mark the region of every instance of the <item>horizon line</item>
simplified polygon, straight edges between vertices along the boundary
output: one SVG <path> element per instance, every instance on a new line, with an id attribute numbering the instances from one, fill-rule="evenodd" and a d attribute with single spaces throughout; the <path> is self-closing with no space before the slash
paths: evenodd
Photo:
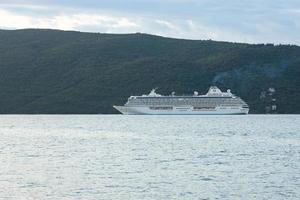
<path id="1" fill-rule="evenodd" d="M 223 40 L 203 39 L 198 39 L 184 38 L 168 36 L 156 34 L 147 33 L 143 32 L 131 32 L 125 33 L 103 32 L 99 32 L 87 31 L 62 29 L 48 28 L 8 28 L 0 27 L 0 31 L 16 31 L 29 30 L 52 31 L 71 32 L 83 33 L 98 34 L 117 35 L 133 35 L 137 34 L 146 35 L 152 36 L 165 38 L 168 39 L 180 40 L 195 41 L 208 41 L 224 43 L 244 44 L 247 45 L 262 45 L 269 46 L 267 45 L 276 46 L 293 46 L 300 47 L 300 45 L 288 43 L 275 43 L 277 42 L 269 43 L 271 42 L 263 43 L 250 43 L 238 41 L 227 41 Z"/>

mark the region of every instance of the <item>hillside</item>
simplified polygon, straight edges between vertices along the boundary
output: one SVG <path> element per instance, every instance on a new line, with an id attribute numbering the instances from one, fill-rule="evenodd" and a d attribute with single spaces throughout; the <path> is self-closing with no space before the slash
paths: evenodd
<path id="1" fill-rule="evenodd" d="M 112 108 L 113 104 L 124 104 L 128 96 L 140 94 L 149 92 L 153 87 L 158 87 L 158 93 L 169 94 L 175 90 L 177 94 L 192 93 L 196 90 L 204 94 L 210 85 L 216 85 L 223 89 L 231 88 L 232 92 L 243 98 L 250 105 L 251 113 L 262 113 L 269 112 L 270 105 L 277 104 L 277 113 L 300 113 L 300 47 L 289 45 L 254 45 L 237 43 L 172 39 L 144 34 L 107 34 L 72 32 L 53 30 L 0 30 L 0 113 L 118 113 Z"/>

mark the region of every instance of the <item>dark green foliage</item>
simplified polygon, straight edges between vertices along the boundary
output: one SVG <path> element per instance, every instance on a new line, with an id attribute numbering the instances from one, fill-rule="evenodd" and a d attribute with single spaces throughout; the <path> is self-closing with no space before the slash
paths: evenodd
<path id="1" fill-rule="evenodd" d="M 138 95 L 149 92 L 152 88 L 158 87 L 161 94 L 168 94 L 175 90 L 177 94 L 190 93 L 196 90 L 205 93 L 210 85 L 216 85 L 223 89 L 231 88 L 232 92 L 243 98 L 250 106 L 252 113 L 264 113 L 270 101 L 266 99 L 276 99 L 277 113 L 300 113 L 300 47 L 290 45 L 254 45 L 235 43 L 207 41 L 180 40 L 142 34 L 107 34 L 72 32 L 52 30 L 31 30 L 0 30 L 0 113 L 117 113 L 111 106 L 124 104 L 130 95 Z M 262 92 L 267 91 L 271 87 L 277 91 L 269 98 L 260 98 Z"/>

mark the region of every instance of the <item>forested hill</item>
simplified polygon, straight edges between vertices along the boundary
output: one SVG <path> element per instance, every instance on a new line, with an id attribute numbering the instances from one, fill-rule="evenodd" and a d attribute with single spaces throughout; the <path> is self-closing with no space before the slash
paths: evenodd
<path id="1" fill-rule="evenodd" d="M 117 113 L 111 106 L 124 104 L 129 96 L 147 93 L 153 88 L 158 87 L 158 93 L 169 94 L 174 90 L 178 94 L 192 94 L 194 90 L 205 94 L 210 85 L 215 85 L 223 89 L 230 88 L 232 92 L 241 97 L 250 105 L 251 113 L 263 113 L 267 112 L 280 113 L 300 113 L 300 47 L 291 45 L 284 45 L 260 44 L 254 45 L 237 43 L 173 39 L 143 34 L 108 34 L 73 32 L 53 30 L 0 30 L 0 113 Z M 276 110 L 272 111 L 272 105 L 276 105 Z"/>

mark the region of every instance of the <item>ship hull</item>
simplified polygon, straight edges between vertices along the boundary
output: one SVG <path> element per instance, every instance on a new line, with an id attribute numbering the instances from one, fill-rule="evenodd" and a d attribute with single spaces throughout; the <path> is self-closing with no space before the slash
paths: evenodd
<path id="1" fill-rule="evenodd" d="M 155 110 L 148 108 L 150 107 L 138 106 L 114 106 L 114 108 L 118 110 L 121 113 L 125 115 L 239 115 L 248 114 L 249 110 L 248 108 L 236 107 L 237 108 L 225 107 L 217 107 L 213 109 L 200 109 L 194 110 L 193 107 L 183 106 L 185 107 L 173 107 L 173 109 L 167 110 Z"/>

